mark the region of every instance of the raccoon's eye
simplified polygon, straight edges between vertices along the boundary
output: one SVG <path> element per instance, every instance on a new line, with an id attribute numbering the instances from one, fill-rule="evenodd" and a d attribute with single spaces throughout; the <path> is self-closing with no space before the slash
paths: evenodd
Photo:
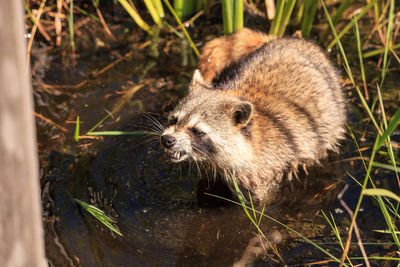
<path id="1" fill-rule="evenodd" d="M 170 126 L 175 125 L 177 122 L 177 118 L 175 117 L 173 117 L 169 120 L 168 125 Z"/>
<path id="2" fill-rule="evenodd" d="M 192 128 L 190 129 L 192 133 L 199 137 L 203 136 L 204 134 L 204 132 L 202 132 L 196 128 Z"/>

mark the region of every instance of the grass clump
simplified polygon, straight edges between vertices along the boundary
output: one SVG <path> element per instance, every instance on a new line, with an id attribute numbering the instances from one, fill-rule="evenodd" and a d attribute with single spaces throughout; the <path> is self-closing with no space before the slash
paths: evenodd
<path id="1" fill-rule="evenodd" d="M 112 218 L 108 217 L 103 211 L 94 206 L 75 198 L 74 197 L 74 201 L 78 204 L 85 210 L 98 220 L 108 228 L 117 234 L 121 236 L 123 236 L 121 232 L 113 225 L 115 222 Z"/>

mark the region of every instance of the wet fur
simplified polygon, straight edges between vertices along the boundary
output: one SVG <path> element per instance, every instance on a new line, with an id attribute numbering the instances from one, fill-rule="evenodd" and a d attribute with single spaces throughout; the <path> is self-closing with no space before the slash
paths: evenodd
<path id="1" fill-rule="evenodd" d="M 169 116 L 176 119 L 176 123 L 166 128 L 163 135 L 173 135 L 177 140 L 176 146 L 172 150 L 187 152 L 187 156 L 195 161 L 206 162 L 221 173 L 229 187 L 234 192 L 231 176 L 235 178 L 242 189 L 251 190 L 254 200 L 266 202 L 273 201 L 285 176 L 290 177 L 297 172 L 298 167 L 314 164 L 326 156 L 328 150 L 337 150 L 337 145 L 344 133 L 345 107 L 337 72 L 322 50 L 310 41 L 294 38 L 286 38 L 271 40 L 265 35 L 246 30 L 228 37 L 217 38 L 206 45 L 199 63 L 199 68 L 204 77 L 196 71 L 187 95 Z M 225 51 L 227 42 L 233 42 L 232 51 L 237 51 L 232 60 Z M 194 127 L 205 133 L 200 137 L 193 134 Z M 225 71 L 219 67 L 235 66 Z M 243 37 L 244 32 L 251 36 L 247 38 Z M 254 47 L 246 42 L 255 42 Z M 216 78 L 220 81 L 211 83 Z M 212 60 L 207 59 L 212 54 Z"/>

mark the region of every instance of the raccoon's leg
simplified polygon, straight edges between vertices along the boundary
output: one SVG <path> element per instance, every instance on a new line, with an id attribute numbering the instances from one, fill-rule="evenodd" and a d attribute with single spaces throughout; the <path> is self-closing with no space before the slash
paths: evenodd
<path id="1" fill-rule="evenodd" d="M 204 46 L 199 60 L 198 67 L 204 79 L 207 83 L 211 83 L 214 78 L 217 78 L 220 73 L 226 68 L 238 62 L 252 52 L 256 50 L 271 39 L 268 35 L 243 28 L 231 35 L 217 38 L 209 42 Z"/>

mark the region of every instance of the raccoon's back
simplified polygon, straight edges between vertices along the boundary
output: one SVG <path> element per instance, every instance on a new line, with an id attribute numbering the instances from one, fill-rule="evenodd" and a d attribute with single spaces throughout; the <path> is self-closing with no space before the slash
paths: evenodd
<path id="1" fill-rule="evenodd" d="M 334 149 L 344 133 L 345 107 L 337 72 L 324 53 L 319 47 L 306 40 L 293 38 L 284 38 L 271 41 L 244 59 L 225 81 L 224 88 L 234 89 L 236 95 L 247 98 L 252 102 L 261 118 L 266 117 L 268 122 L 265 128 L 273 128 L 280 140 L 275 141 L 285 143 L 285 148 L 290 147 L 290 151 L 285 151 L 288 157 L 300 162 L 317 161 L 330 149 Z M 271 129 L 265 129 L 259 135 L 271 133 Z"/>

